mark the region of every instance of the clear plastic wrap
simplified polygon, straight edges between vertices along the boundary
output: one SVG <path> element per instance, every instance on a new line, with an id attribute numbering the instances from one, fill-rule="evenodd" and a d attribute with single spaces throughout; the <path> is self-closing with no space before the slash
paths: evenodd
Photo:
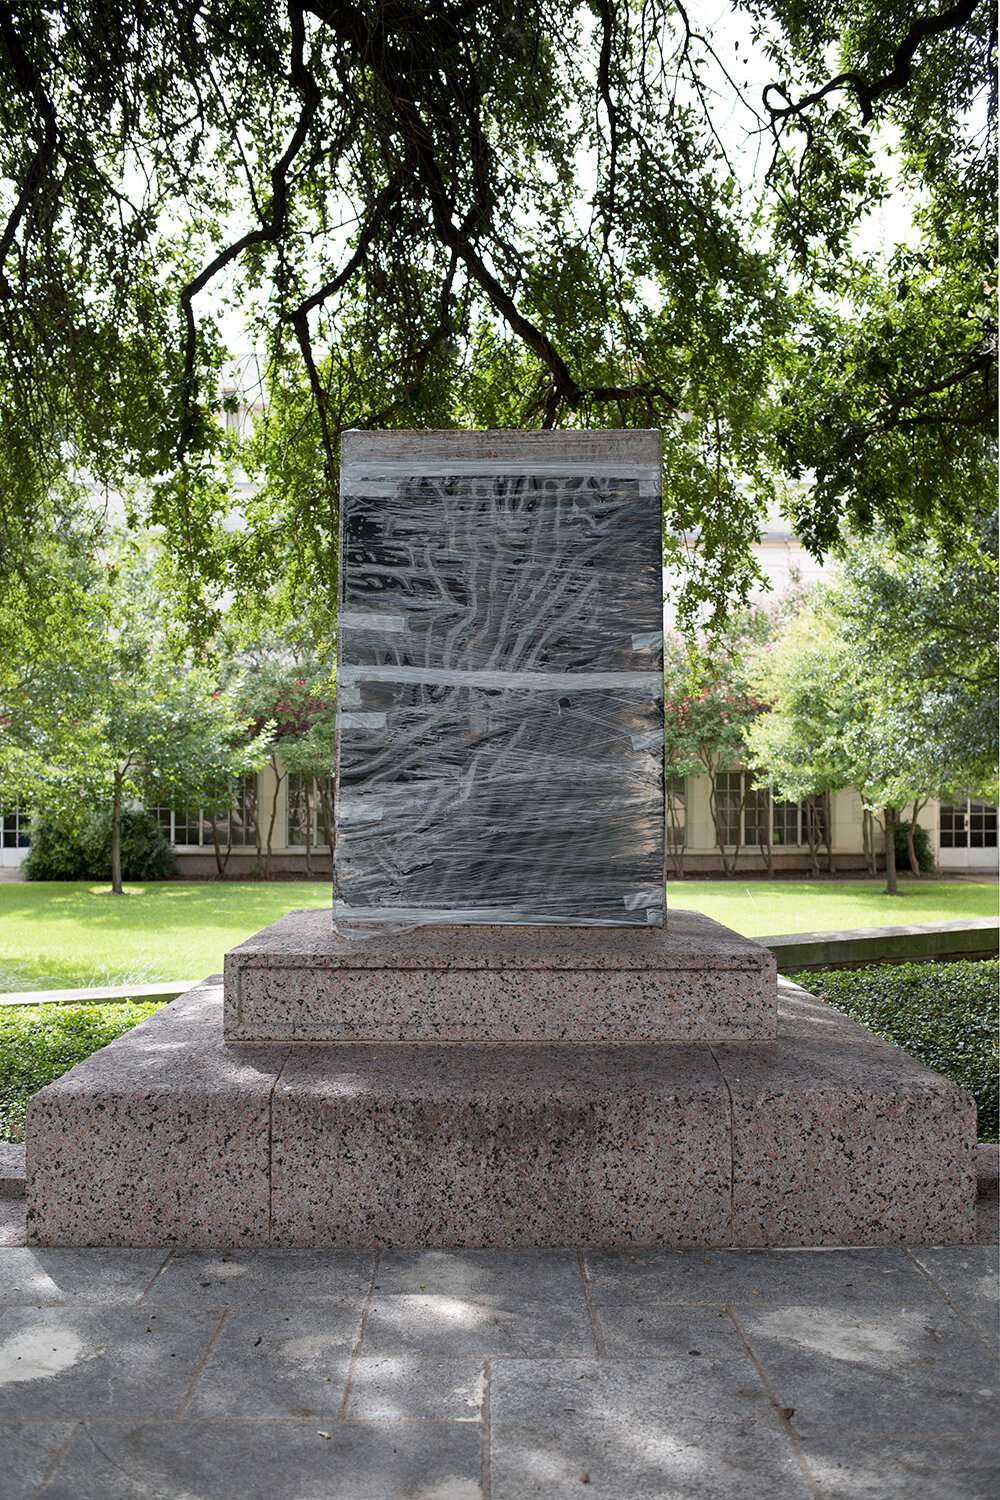
<path id="1" fill-rule="evenodd" d="M 457 923 L 659 925 L 665 920 L 661 511 L 658 433 L 607 434 L 351 433 L 344 436 L 337 695 L 338 754 L 334 918 L 338 930 L 353 935 L 391 924 Z"/>

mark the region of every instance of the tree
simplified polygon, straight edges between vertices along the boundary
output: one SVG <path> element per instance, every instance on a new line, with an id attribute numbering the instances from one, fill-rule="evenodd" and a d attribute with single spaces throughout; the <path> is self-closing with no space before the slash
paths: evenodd
<path id="1" fill-rule="evenodd" d="M 748 729 L 767 706 L 752 690 L 747 673 L 748 663 L 777 627 L 781 606 L 775 609 L 752 608 L 731 619 L 726 630 L 695 643 L 676 634 L 665 638 L 665 736 L 667 777 L 686 776 L 701 768 L 708 776 L 710 810 L 725 875 L 734 874 L 737 867 L 745 809 L 751 793 L 751 774 L 744 774 Z M 721 795 L 719 775 L 735 768 L 741 771 L 740 796 L 735 808 Z M 734 813 L 737 829 L 735 844 L 729 837 L 729 820 Z M 764 847 L 769 861 L 769 840 Z"/>
<path id="2" fill-rule="evenodd" d="M 267 752 L 272 771 L 272 799 L 269 809 L 256 808 L 255 828 L 260 869 L 265 878 L 270 874 L 273 841 L 281 788 L 291 773 L 304 776 L 307 805 L 307 869 L 311 866 L 312 817 L 309 805 L 310 783 L 315 781 L 328 845 L 333 850 L 332 811 L 327 779 L 335 769 L 335 711 L 334 668 L 308 639 L 300 623 L 298 632 L 281 634 L 274 631 L 245 643 L 239 653 L 246 669 L 239 688 L 238 702 L 254 736 L 267 735 Z"/>
<path id="3" fill-rule="evenodd" d="M 79 812 L 84 806 L 107 806 L 111 815 L 112 891 L 122 895 L 121 814 L 131 801 L 166 801 L 183 806 L 216 801 L 233 776 L 258 767 L 270 740 L 266 730 L 248 743 L 236 706 L 237 679 L 220 690 L 214 668 L 186 657 L 173 645 L 159 609 L 149 567 L 122 547 L 108 559 L 72 557 L 73 567 L 53 576 L 54 591 L 47 616 L 35 619 L 35 632 L 21 630 L 17 652 L 6 656 L 0 676 L 0 765 L 4 765 L 3 791 Z"/>
<path id="4" fill-rule="evenodd" d="M 995 188 L 988 143 L 970 142 L 965 121 L 995 77 L 990 12 L 984 0 L 886 5 L 746 0 L 774 78 L 759 107 L 744 93 L 749 127 L 772 132 L 774 155 L 762 198 L 749 189 L 722 124 L 740 98 L 725 22 L 708 34 L 677 0 L 495 0 L 483 5 L 357 0 L 349 4 L 164 0 L 156 7 L 71 0 L 54 8 L 28 2 L 1 16 L 2 94 L 0 279 L 0 539 L 9 568 L 24 564 L 32 531 L 79 502 L 60 482 L 83 471 L 103 484 L 141 479 L 131 502 L 138 517 L 162 526 L 192 583 L 191 618 L 225 587 L 281 577 L 286 559 L 306 559 L 311 588 L 329 586 L 335 548 L 338 440 L 345 426 L 652 425 L 664 428 L 671 530 L 700 536 L 701 571 L 687 605 L 745 597 L 754 575 L 748 552 L 782 463 L 801 471 L 813 460 L 801 413 L 782 414 L 777 395 L 797 389 L 798 349 L 823 327 L 809 300 L 815 287 L 834 298 L 858 277 L 849 257 L 851 226 L 886 194 L 884 139 L 900 136 L 902 173 L 930 196 L 928 234 L 980 277 Z M 218 373 L 227 354 L 220 304 L 248 307 L 263 360 L 269 427 L 256 450 L 269 499 L 243 532 L 224 531 L 226 437 L 214 418 Z M 801 524 L 820 545 L 868 511 L 892 525 L 899 508 L 871 493 L 844 512 L 843 486 L 827 484 Z M 943 378 L 922 345 L 907 353 L 914 391 Z M 951 426 L 962 454 L 989 442 L 988 423 Z M 310 457 L 304 479 L 283 493 L 279 475 L 290 451 Z M 886 389 L 870 381 L 860 425 L 878 422 Z M 940 205 L 958 202 L 968 233 L 944 233 Z M 912 493 L 926 527 L 939 524 L 925 484 Z M 980 375 L 991 390 L 996 363 L 985 326 Z M 951 282 L 927 292 L 941 314 Z M 831 78 L 826 59 L 839 51 L 844 67 Z"/>
<path id="5" fill-rule="evenodd" d="M 995 620 L 996 519 L 981 515 L 978 531 L 964 533 L 956 561 L 928 551 L 902 553 L 886 545 L 859 547 L 847 556 L 840 577 L 817 591 L 772 650 L 759 656 L 751 677 L 773 708 L 748 731 L 749 750 L 785 796 L 798 797 L 810 790 L 857 786 L 868 808 L 883 808 L 888 892 L 896 895 L 894 826 L 907 802 L 913 801 L 909 847 L 911 871 L 919 872 L 911 835 L 923 799 L 952 793 L 993 795 L 998 742 L 995 691 L 997 656 Z"/>

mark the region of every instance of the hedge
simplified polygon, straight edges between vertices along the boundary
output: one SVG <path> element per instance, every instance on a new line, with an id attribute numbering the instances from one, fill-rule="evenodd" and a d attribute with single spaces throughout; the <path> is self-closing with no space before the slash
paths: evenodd
<path id="1" fill-rule="evenodd" d="M 812 972 L 789 976 L 799 985 L 827 1001 L 877 1035 L 890 1041 L 970 1092 L 977 1102 L 979 1140 L 998 1141 L 998 987 L 1000 960 L 884 965 L 857 970 Z"/>
<path id="2" fill-rule="evenodd" d="M 107 1004 L 65 1005 L 21 1005 L 0 1007 L 0 1140 L 17 1141 L 24 1139 L 25 1106 L 31 1095 L 159 1009 L 162 1002 L 122 1002 Z"/>

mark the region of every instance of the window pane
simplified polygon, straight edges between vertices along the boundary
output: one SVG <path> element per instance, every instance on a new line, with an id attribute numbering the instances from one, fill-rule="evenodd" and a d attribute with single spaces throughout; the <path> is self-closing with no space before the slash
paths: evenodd
<path id="1" fill-rule="evenodd" d="M 235 847 L 255 846 L 256 842 L 254 823 L 256 808 L 256 796 L 257 782 L 255 773 L 247 773 L 239 778 L 234 789 L 233 810 L 231 814 L 232 832 L 231 844 Z"/>
<path id="2" fill-rule="evenodd" d="M 723 834 L 723 839 L 726 844 L 734 844 L 740 841 L 740 805 L 742 797 L 742 772 L 720 772 L 716 776 L 718 812 Z"/>
<path id="3" fill-rule="evenodd" d="M 773 841 L 776 846 L 785 846 L 796 845 L 800 842 L 799 833 L 799 804 L 795 802 L 783 801 L 774 803 L 773 816 Z"/>
<path id="4" fill-rule="evenodd" d="M 966 803 L 946 803 L 941 805 L 939 816 L 939 842 L 941 848 L 968 848 L 968 839 L 966 823 Z"/>
<path id="5" fill-rule="evenodd" d="M 767 845 L 770 796 L 767 788 L 751 788 L 747 792 L 744 808 L 744 841 L 749 845 Z"/>

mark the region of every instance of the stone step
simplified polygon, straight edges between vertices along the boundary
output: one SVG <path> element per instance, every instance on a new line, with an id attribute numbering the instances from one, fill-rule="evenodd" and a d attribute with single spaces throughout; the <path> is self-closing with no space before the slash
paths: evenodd
<path id="1" fill-rule="evenodd" d="M 293 911 L 225 956 L 225 1034 L 227 1041 L 317 1043 L 385 1042 L 588 1043 L 742 1040 L 775 1037 L 777 1020 L 775 959 L 767 950 L 698 913 L 671 910 L 666 928 L 551 928 L 524 926 L 429 926 L 391 937 L 346 938 L 334 931 L 329 908 Z"/>
<path id="2" fill-rule="evenodd" d="M 28 1107 L 28 1236 L 35 1245 L 401 1247 L 876 1245 L 973 1242 L 975 1231 L 975 1106 L 966 1093 L 792 984 L 780 981 L 778 1036 L 774 1042 L 481 1045 L 376 1043 L 313 1047 L 223 1045 L 221 986 L 207 982 L 36 1094 Z"/>

